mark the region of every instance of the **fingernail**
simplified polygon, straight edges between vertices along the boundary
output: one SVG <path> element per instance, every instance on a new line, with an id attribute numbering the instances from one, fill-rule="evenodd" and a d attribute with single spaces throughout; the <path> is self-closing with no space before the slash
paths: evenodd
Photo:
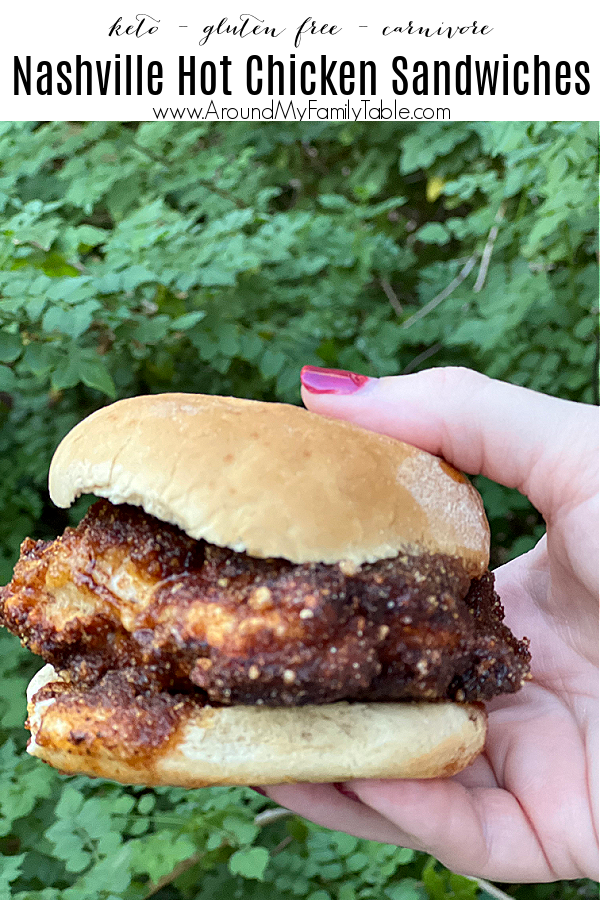
<path id="1" fill-rule="evenodd" d="M 346 787 L 344 783 L 337 782 L 332 784 L 338 792 L 348 798 L 356 802 L 361 802 L 357 794 L 353 791 Z"/>
<path id="2" fill-rule="evenodd" d="M 368 376 L 343 370 L 304 366 L 301 371 L 301 381 L 303 385 L 309 392 L 317 394 L 331 394 L 346 395 L 355 393 L 369 380 Z"/>
<path id="3" fill-rule="evenodd" d="M 262 789 L 258 787 L 252 786 L 251 787 L 250 785 L 251 789 L 265 797 L 267 796 L 266 792 Z"/>

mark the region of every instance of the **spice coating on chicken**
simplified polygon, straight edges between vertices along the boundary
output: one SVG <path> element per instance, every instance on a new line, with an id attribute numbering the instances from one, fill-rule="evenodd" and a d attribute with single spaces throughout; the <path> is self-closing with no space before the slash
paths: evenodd
<path id="1" fill-rule="evenodd" d="M 401 554 L 395 558 L 362 565 L 309 563 L 297 565 L 281 559 L 259 559 L 192 539 L 173 526 L 164 523 L 134 507 L 98 501 L 78 526 L 51 542 L 24 540 L 12 582 L 0 591 L 0 622 L 20 637 L 25 645 L 80 684 L 91 685 L 111 670 L 127 670 L 129 680 L 139 691 L 166 691 L 204 696 L 214 703 L 289 705 L 330 702 L 342 699 L 381 700 L 404 699 L 477 701 L 517 690 L 528 676 L 529 654 L 526 641 L 518 641 L 503 624 L 503 612 L 489 573 L 471 584 L 457 561 L 440 555 Z"/>

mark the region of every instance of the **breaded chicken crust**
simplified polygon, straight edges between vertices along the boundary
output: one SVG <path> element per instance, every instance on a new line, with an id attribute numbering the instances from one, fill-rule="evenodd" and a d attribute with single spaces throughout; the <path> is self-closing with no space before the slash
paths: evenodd
<path id="1" fill-rule="evenodd" d="M 280 559 L 259 559 L 189 538 L 186 534 L 134 507 L 101 501 L 92 506 L 80 524 L 52 542 L 24 540 L 12 582 L 0 590 L 0 622 L 21 638 L 23 643 L 82 686 L 95 684 L 110 671 L 118 670 L 134 691 L 191 695 L 221 704 L 296 705 L 347 700 L 439 700 L 478 701 L 518 689 L 528 677 L 528 641 L 518 641 L 503 623 L 504 614 L 490 573 L 470 583 L 459 562 L 443 555 L 406 555 L 365 565 L 307 563 L 299 565 Z"/>

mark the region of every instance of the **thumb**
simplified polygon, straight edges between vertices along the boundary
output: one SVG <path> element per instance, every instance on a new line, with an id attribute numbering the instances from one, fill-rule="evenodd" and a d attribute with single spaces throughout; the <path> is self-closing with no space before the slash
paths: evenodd
<path id="1" fill-rule="evenodd" d="M 465 368 L 434 368 L 410 375 L 373 378 L 337 370 L 306 367 L 302 369 L 303 400 L 308 409 L 321 414 L 350 421 L 369 429 L 400 439 L 445 459 L 456 467 L 470 474 L 481 474 L 505 486 L 519 489 L 547 519 L 566 497 L 573 497 L 572 479 L 576 474 L 582 489 L 595 487 L 581 484 L 582 469 L 593 474 L 590 458 L 597 439 L 597 408 L 559 399 L 495 380 Z"/>

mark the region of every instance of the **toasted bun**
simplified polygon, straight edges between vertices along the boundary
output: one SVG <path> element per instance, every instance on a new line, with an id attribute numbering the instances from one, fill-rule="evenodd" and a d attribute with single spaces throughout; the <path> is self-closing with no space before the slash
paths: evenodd
<path id="1" fill-rule="evenodd" d="M 488 566 L 489 531 L 480 496 L 467 479 L 439 458 L 383 435 L 364 430 L 343 421 L 325 418 L 294 406 L 224 397 L 187 394 L 162 394 L 125 399 L 101 409 L 73 428 L 57 449 L 50 470 L 50 494 L 57 506 L 68 507 L 81 493 L 92 493 L 114 502 L 136 504 L 161 520 L 177 525 L 195 539 L 201 539 L 258 557 L 282 557 L 296 563 L 350 561 L 357 564 L 395 556 L 402 551 L 438 553 L 462 559 L 470 577 L 479 577 Z"/>
<path id="2" fill-rule="evenodd" d="M 132 701 L 117 707 L 72 689 L 53 697 L 46 687 L 61 680 L 49 664 L 34 677 L 28 691 L 29 726 L 32 735 L 27 751 L 69 774 L 88 774 L 129 784 L 168 785 L 195 788 L 210 785 L 242 785 L 342 781 L 354 778 L 431 778 L 455 774 L 471 762 L 484 746 L 487 716 L 481 706 L 448 703 L 335 703 L 330 705 L 280 708 L 234 706 L 217 708 L 182 705 L 166 735 L 147 709 L 141 723 L 140 709 Z M 147 742 L 161 732 L 161 743 Z"/>

